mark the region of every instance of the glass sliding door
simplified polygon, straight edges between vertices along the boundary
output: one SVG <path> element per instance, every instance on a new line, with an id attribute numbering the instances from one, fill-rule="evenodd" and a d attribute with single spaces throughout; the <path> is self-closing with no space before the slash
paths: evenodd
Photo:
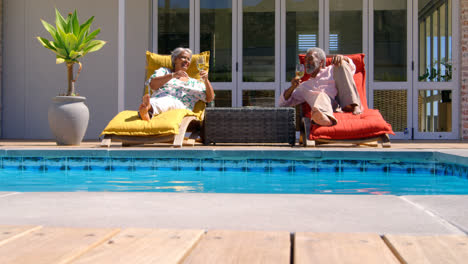
<path id="1" fill-rule="evenodd" d="M 190 6 L 190 0 L 159 0 L 157 3 L 157 52 L 161 54 L 170 54 L 171 51 L 177 47 L 190 47 Z"/>
<path id="2" fill-rule="evenodd" d="M 329 0 L 329 23 L 328 46 L 328 54 L 344 54 L 363 53 L 363 0 Z"/>
<path id="3" fill-rule="evenodd" d="M 236 0 L 151 0 L 153 4 L 153 50 L 164 55 L 179 46 L 191 47 L 195 52 L 210 51 L 210 78 L 216 93 L 215 106 L 276 106 L 281 92 L 288 88 L 293 77 L 299 54 L 312 47 L 321 47 L 329 54 L 343 54 L 366 53 L 367 95 L 369 107 L 378 109 L 397 134 L 391 138 L 408 139 L 450 139 L 459 137 L 459 72 L 457 68 L 460 60 L 456 55 L 458 51 L 459 27 L 457 17 L 452 15 L 453 9 L 458 10 L 461 0 Z"/>
<path id="4" fill-rule="evenodd" d="M 238 77 L 241 92 L 238 96 L 238 101 L 242 103 L 238 106 L 275 106 L 279 80 L 278 81 L 277 60 L 277 30 L 276 24 L 278 12 L 276 12 L 278 0 L 243 0 L 239 2 L 239 18 L 240 24 L 238 39 L 239 62 Z"/>
<path id="5" fill-rule="evenodd" d="M 369 101 L 371 107 L 379 109 L 386 121 L 390 123 L 398 138 L 403 138 L 410 139 L 412 130 L 411 119 L 408 118 L 408 108 L 411 108 L 412 89 L 411 48 L 412 35 L 410 23 L 411 19 L 411 9 L 412 1 L 402 0 L 396 0 L 392 1 L 384 0 L 374 0 L 369 4 L 373 14 L 370 20 L 371 33 L 370 49 L 369 86 L 369 90 L 372 100 Z"/>
<path id="6" fill-rule="evenodd" d="M 298 62 L 298 54 L 304 54 L 310 48 L 319 46 L 319 0 L 286 0 L 285 9 L 285 36 L 283 44 L 285 49 L 285 67 L 284 71 L 286 72 L 285 79 L 286 82 L 290 81 L 295 75 L 295 66 Z"/>
<path id="7" fill-rule="evenodd" d="M 233 90 L 235 89 L 233 79 L 233 60 L 235 66 L 235 61 L 233 58 L 233 15 L 232 0 L 200 0 L 200 8 L 199 43 L 200 51 L 210 51 L 210 69 L 209 78 L 215 90 L 216 98 L 213 104 L 218 107 L 229 107 L 233 106 L 234 96 Z"/>
<path id="8" fill-rule="evenodd" d="M 452 16 L 452 0 L 417 0 L 415 6 L 416 11 L 415 20 L 417 24 L 418 33 L 415 38 L 414 42 L 417 43 L 415 52 L 418 56 L 417 70 L 415 72 L 415 95 L 417 96 L 413 110 L 415 133 L 416 138 L 458 138 L 458 130 L 456 126 L 458 118 L 458 112 L 455 107 L 457 104 L 458 96 L 451 96 L 458 93 L 457 74 L 453 69 L 456 64 L 452 54 L 454 44 L 453 39 L 453 24 L 454 19 Z"/>

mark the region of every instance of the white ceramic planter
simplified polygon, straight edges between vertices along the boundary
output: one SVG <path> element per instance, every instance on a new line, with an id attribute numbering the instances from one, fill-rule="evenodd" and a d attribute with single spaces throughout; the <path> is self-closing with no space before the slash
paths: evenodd
<path id="1" fill-rule="evenodd" d="M 80 145 L 87 129 L 89 118 L 89 112 L 88 107 L 83 103 L 86 99 L 85 97 L 77 96 L 56 96 L 53 100 L 53 102 L 50 106 L 48 112 L 48 117 L 50 128 L 56 139 L 57 145 Z"/>

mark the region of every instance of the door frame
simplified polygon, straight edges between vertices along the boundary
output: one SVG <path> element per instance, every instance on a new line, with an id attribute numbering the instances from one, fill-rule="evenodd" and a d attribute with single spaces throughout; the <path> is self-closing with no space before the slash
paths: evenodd
<path id="1" fill-rule="evenodd" d="M 280 53 L 281 37 L 281 26 L 280 28 L 281 20 L 281 2 L 286 2 L 283 0 L 274 0 L 275 4 L 275 39 L 274 43 L 275 47 L 275 82 L 243 82 L 243 32 L 243 0 L 239 0 L 237 1 L 233 0 L 233 2 L 237 2 L 237 19 L 238 23 L 237 32 L 237 36 L 233 36 L 233 40 L 237 39 L 236 49 L 238 70 L 236 74 L 237 78 L 237 86 L 235 87 L 237 95 L 235 107 L 242 107 L 243 90 L 275 90 L 275 106 L 278 106 L 278 98 L 281 91 L 280 87 L 281 79 L 281 68 L 282 62 Z"/>
<path id="2" fill-rule="evenodd" d="M 413 35 L 413 58 L 414 62 L 413 81 L 413 101 L 412 110 L 413 128 L 414 132 L 413 137 L 415 139 L 459 139 L 460 132 L 461 128 L 459 124 L 460 117 L 459 104 L 460 82 L 459 71 L 458 71 L 460 63 L 459 52 L 459 21 L 455 7 L 459 7 L 459 0 L 451 0 L 452 2 L 451 18 L 452 28 L 452 80 L 449 82 L 419 82 L 418 78 L 419 60 L 419 32 L 418 11 L 418 2 L 413 0 L 413 16 L 412 25 L 415 33 L 418 33 Z M 418 114 L 418 92 L 421 90 L 452 90 L 452 98 L 451 112 L 452 120 L 451 124 L 452 128 L 452 132 L 418 132 L 418 123 L 419 119 Z"/>

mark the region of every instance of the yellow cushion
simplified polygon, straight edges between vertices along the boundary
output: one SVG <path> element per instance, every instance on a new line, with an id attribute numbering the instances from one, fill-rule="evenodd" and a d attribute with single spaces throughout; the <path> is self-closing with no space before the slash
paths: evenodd
<path id="1" fill-rule="evenodd" d="M 147 51 L 146 54 L 147 65 L 147 69 L 146 80 L 153 74 L 155 70 L 159 69 L 161 67 L 172 69 L 172 63 L 170 55 L 162 55 L 154 53 Z M 199 54 L 193 54 L 191 59 L 191 63 L 187 71 L 188 75 L 192 78 L 200 80 L 199 72 L 197 68 L 196 61 L 200 56 L 204 56 L 206 64 L 205 67 L 208 72 L 209 70 L 209 63 L 210 51 L 206 51 Z"/>
<path id="2" fill-rule="evenodd" d="M 101 134 L 101 136 L 105 134 L 132 136 L 159 136 L 174 135 L 179 133 L 179 127 L 182 120 L 185 116 L 196 116 L 198 120 L 203 120 L 204 114 L 205 104 L 200 101 L 196 103 L 193 111 L 182 109 L 171 110 L 155 116 L 149 122 L 142 120 L 138 117 L 138 112 L 136 111 L 125 110 L 116 115 L 109 123 Z"/>

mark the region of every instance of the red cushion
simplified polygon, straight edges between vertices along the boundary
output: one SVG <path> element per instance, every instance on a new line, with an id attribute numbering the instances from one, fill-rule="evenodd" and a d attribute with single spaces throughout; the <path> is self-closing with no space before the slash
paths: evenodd
<path id="1" fill-rule="evenodd" d="M 366 74 L 364 60 L 365 55 L 361 53 L 359 54 L 344 55 L 352 59 L 356 67 L 356 71 L 353 77 L 361 100 L 361 105 L 364 112 L 360 115 L 354 115 L 351 113 L 334 113 L 334 115 L 338 121 L 337 125 L 329 127 L 325 127 L 312 124 L 309 139 L 313 140 L 318 139 L 356 139 L 369 137 L 373 137 L 385 134 L 391 134 L 395 135 L 392 130 L 391 125 L 386 122 L 378 110 L 370 109 L 368 108 L 366 95 Z M 310 106 L 306 103 L 302 103 L 303 116 L 311 118 Z M 300 54 L 299 57 L 300 63 L 304 64 L 305 58 L 305 54 Z M 310 78 L 310 75 L 306 73 L 302 79 L 303 82 Z M 331 57 L 327 59 L 327 65 L 331 64 Z"/>
<path id="2" fill-rule="evenodd" d="M 338 121 L 337 125 L 328 127 L 322 126 L 312 125 L 309 139 L 313 140 L 320 139 L 355 139 L 379 136 L 385 134 L 394 134 L 391 127 L 383 118 L 378 110 L 372 109 L 365 109 L 361 115 L 355 115 L 351 113 L 334 113 L 334 115 Z"/>

